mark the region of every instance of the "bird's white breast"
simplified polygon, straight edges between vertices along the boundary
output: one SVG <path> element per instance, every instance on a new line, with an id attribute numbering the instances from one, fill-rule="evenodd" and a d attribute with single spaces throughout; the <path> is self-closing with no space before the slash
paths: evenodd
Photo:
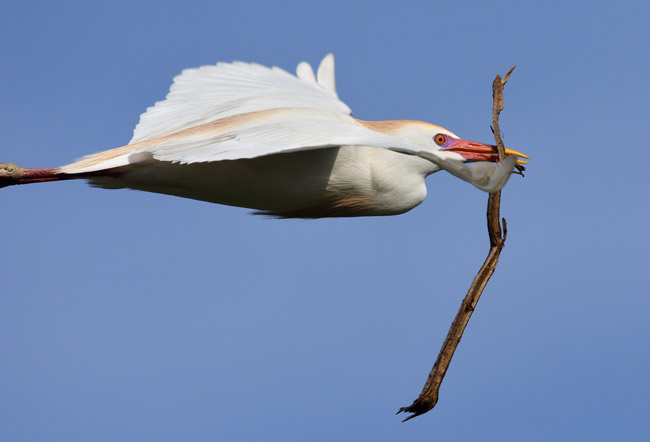
<path id="1" fill-rule="evenodd" d="M 140 162 L 123 169 L 116 169 L 112 177 L 91 178 L 91 184 L 105 188 L 128 188 L 172 195 L 222 204 L 256 209 L 259 213 L 282 217 L 317 218 L 339 216 L 391 215 L 405 212 L 421 203 L 426 196 L 425 177 L 439 169 L 434 164 L 418 157 L 372 147 L 360 146 L 346 146 L 337 148 L 320 149 L 273 155 L 251 159 L 190 164 L 184 165 L 153 160 Z"/>

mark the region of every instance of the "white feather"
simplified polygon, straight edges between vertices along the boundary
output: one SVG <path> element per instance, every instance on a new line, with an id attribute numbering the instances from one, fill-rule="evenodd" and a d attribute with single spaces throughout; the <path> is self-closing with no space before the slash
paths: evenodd
<path id="1" fill-rule="evenodd" d="M 304 61 L 299 63 L 296 70 L 297 77 L 302 80 L 313 83 L 313 84 L 317 84 L 317 80 L 313 70 L 310 64 Z"/>
<path id="2" fill-rule="evenodd" d="M 317 74 L 317 78 L 318 84 L 323 87 L 335 96 L 338 96 L 336 91 L 335 82 L 335 75 L 334 56 L 330 53 L 324 57 L 320 64 Z"/>
<path id="3" fill-rule="evenodd" d="M 130 144 L 165 135 L 234 115 L 263 110 L 287 107 L 322 109 L 332 110 L 349 114 L 352 110 L 338 99 L 334 84 L 334 70 L 333 57 L 330 53 L 322 62 L 318 72 L 318 83 L 310 66 L 303 61 L 298 67 L 298 78 L 277 67 L 269 68 L 260 65 L 240 62 L 226 63 L 186 70 L 176 77 L 165 100 L 157 103 L 141 116 Z"/>
<path id="4" fill-rule="evenodd" d="M 402 139 L 368 129 L 360 125 L 355 119 L 344 113 L 313 109 L 285 108 L 271 110 L 242 116 L 241 121 L 230 124 L 216 124 L 207 125 L 201 130 L 192 131 L 167 139 L 136 152 L 146 151 L 152 154 L 154 159 L 185 164 L 254 158 L 302 150 L 311 150 L 330 147 L 357 145 L 399 149 L 411 153 L 419 151 L 420 147 Z"/>

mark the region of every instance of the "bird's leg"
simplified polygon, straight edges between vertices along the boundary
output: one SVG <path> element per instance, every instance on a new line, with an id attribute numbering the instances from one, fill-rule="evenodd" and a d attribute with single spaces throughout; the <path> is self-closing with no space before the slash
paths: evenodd
<path id="1" fill-rule="evenodd" d="M 64 175 L 59 174 L 56 168 L 45 169 L 37 168 L 23 168 L 15 164 L 9 163 L 0 163 L 0 187 L 41 182 L 65 180 L 71 178 Z"/>

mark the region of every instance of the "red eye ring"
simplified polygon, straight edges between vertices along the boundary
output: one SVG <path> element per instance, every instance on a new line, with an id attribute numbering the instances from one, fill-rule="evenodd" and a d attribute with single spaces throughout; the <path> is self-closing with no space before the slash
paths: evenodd
<path id="1" fill-rule="evenodd" d="M 447 141 L 447 137 L 445 134 L 439 133 L 434 136 L 434 140 L 436 144 L 440 146 L 444 145 Z"/>

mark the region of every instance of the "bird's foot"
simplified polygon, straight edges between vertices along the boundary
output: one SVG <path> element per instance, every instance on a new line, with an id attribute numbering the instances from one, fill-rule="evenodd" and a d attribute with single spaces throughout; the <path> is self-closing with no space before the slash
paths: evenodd
<path id="1" fill-rule="evenodd" d="M 50 168 L 24 168 L 12 163 L 0 163 L 0 187 L 4 187 L 13 185 L 26 184 L 41 182 L 57 181 L 72 178 L 70 177 L 59 173 L 58 169 Z"/>
<path id="2" fill-rule="evenodd" d="M 23 174 L 23 168 L 15 164 L 11 163 L 0 163 L 0 187 L 4 187 L 12 185 L 18 184 Z"/>

